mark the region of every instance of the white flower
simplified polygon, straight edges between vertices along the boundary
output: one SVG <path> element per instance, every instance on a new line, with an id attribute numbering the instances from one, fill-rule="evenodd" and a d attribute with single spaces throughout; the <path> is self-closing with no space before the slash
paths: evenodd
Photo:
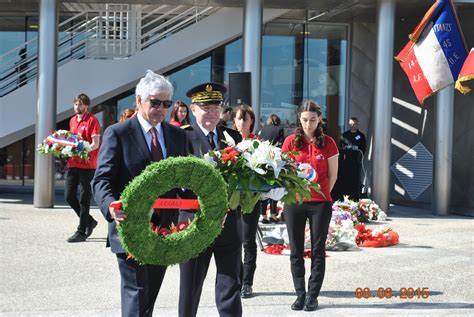
<path id="1" fill-rule="evenodd" d="M 214 160 L 212 156 L 211 156 L 207 153 L 205 154 L 204 155 L 204 161 L 205 161 L 210 164 L 214 166 L 218 165 L 217 164 Z"/>
<path id="2" fill-rule="evenodd" d="M 384 211 L 380 210 L 378 215 L 377 218 L 378 221 L 385 221 L 387 219 L 387 215 Z"/>
<path id="3" fill-rule="evenodd" d="M 90 143 L 86 141 L 83 141 L 83 147 L 85 151 L 90 152 L 92 147 Z"/>
<path id="4" fill-rule="evenodd" d="M 225 131 L 223 132 L 225 139 L 226 143 L 230 146 L 234 146 L 235 144 L 235 140 L 229 135 L 227 131 Z"/>
<path id="5" fill-rule="evenodd" d="M 236 147 L 238 151 L 244 152 L 250 149 L 253 151 L 253 143 L 255 140 L 248 139 L 250 140 L 245 140 L 238 143 Z"/>
<path id="6" fill-rule="evenodd" d="M 70 146 L 65 146 L 62 150 L 62 152 L 61 153 L 66 156 L 72 157 L 73 155 L 72 151 L 72 147 Z"/>

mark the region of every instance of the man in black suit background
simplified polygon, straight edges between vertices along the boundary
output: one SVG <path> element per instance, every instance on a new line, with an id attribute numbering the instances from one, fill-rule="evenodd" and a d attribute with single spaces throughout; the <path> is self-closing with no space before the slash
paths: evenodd
<path id="1" fill-rule="evenodd" d="M 136 88 L 136 103 L 138 110 L 137 114 L 127 121 L 115 124 L 104 130 L 103 145 L 100 150 L 96 172 L 92 183 L 95 200 L 108 223 L 108 235 L 107 244 L 116 255 L 121 277 L 121 296 L 122 316 L 152 316 L 154 305 L 167 267 L 155 265 L 140 265 L 133 258 L 129 259 L 118 238 L 116 227 L 126 219 L 125 211 L 108 207 L 112 202 L 119 201 L 121 192 L 130 181 L 144 170 L 146 166 L 153 162 L 173 156 L 182 156 L 187 155 L 187 145 L 185 131 L 164 122 L 167 110 L 172 104 L 173 87 L 167 79 L 148 70 L 146 76 L 141 79 Z M 156 211 L 150 220 L 156 225 L 169 226 L 172 222 L 177 223 L 178 211 L 168 211 L 160 213 Z M 176 197 L 178 190 L 167 192 L 166 197 Z"/>
<path id="2" fill-rule="evenodd" d="M 242 242 L 239 210 L 232 210 L 227 213 L 221 234 L 216 238 L 215 242 L 196 258 L 180 265 L 180 280 L 179 317 L 185 317 L 196 316 L 198 308 L 203 285 L 209 266 L 212 255 L 214 255 L 217 271 L 215 286 L 215 295 L 216 305 L 220 316 L 242 316 L 242 310 L 240 291 L 240 274 Z M 192 99 L 191 110 L 196 119 L 196 123 L 186 131 L 189 145 L 189 152 L 197 156 L 201 157 L 211 149 L 222 149 L 226 147 L 224 130 L 233 138 L 236 143 L 241 141 L 240 132 L 218 125 L 223 99 L 226 89 L 223 85 L 215 83 L 205 83 L 189 90 L 186 95 Z M 192 213 L 180 211 L 180 221 L 194 217 Z"/>
<path id="3" fill-rule="evenodd" d="M 259 134 L 259 138 L 260 138 L 265 141 L 269 141 L 280 146 L 283 142 L 284 138 L 284 130 L 282 126 L 281 125 L 281 121 L 279 117 L 275 114 L 271 114 L 268 118 L 266 124 L 262 129 Z"/>

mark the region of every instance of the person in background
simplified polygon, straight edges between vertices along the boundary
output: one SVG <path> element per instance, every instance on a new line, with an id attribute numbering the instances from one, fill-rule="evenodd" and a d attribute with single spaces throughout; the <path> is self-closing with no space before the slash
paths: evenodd
<path id="1" fill-rule="evenodd" d="M 118 237 L 117 228 L 128 216 L 122 209 L 110 207 L 110 203 L 120 203 L 120 196 L 125 187 L 151 163 L 170 157 L 187 156 L 187 144 L 185 132 L 181 129 L 164 122 L 167 110 L 172 104 L 173 85 L 164 77 L 149 70 L 136 87 L 136 102 L 138 109 L 137 114 L 128 120 L 112 125 L 105 130 L 103 146 L 100 151 L 97 169 L 92 182 L 95 200 L 108 224 L 107 245 L 116 256 L 121 279 L 121 304 L 122 316 L 152 316 L 155 303 L 167 268 L 158 265 L 140 264 L 126 253 Z M 155 226 L 168 227 L 173 223 L 177 224 L 178 210 L 171 210 L 159 213 L 155 210 L 152 214 L 150 220 Z M 173 190 L 161 197 L 172 198 L 177 198 L 182 190 Z"/>
<path id="2" fill-rule="evenodd" d="M 339 146 L 341 148 L 344 155 L 341 159 L 341 177 L 340 181 L 341 185 L 341 196 L 348 195 L 350 199 L 352 199 L 356 201 L 360 199 L 362 187 L 361 180 L 361 172 L 363 157 L 366 151 L 366 137 L 358 128 L 358 119 L 355 117 L 350 117 L 349 124 L 350 129 L 346 131 L 342 134 Z"/>
<path id="3" fill-rule="evenodd" d="M 229 106 L 223 108 L 220 114 L 220 119 L 218 125 L 221 126 L 228 127 L 230 122 L 232 121 L 233 115 L 233 108 Z"/>
<path id="4" fill-rule="evenodd" d="M 169 123 L 177 127 L 184 127 L 189 126 L 191 122 L 189 112 L 189 108 L 183 101 L 179 100 L 175 102 L 171 111 L 170 117 L 170 121 Z"/>
<path id="5" fill-rule="evenodd" d="M 251 214 L 242 214 L 242 225 L 243 243 L 244 255 L 242 269 L 241 273 L 242 279 L 241 298 L 249 298 L 253 296 L 253 285 L 254 275 L 256 268 L 257 250 L 256 237 L 259 217 L 262 212 L 262 209 L 264 205 L 263 201 L 258 201 Z M 247 105 L 241 105 L 236 108 L 234 122 L 234 129 L 240 132 L 243 140 L 248 139 L 256 138 L 252 131 L 253 131 L 255 123 L 255 115 L 251 107 Z"/>
<path id="6" fill-rule="evenodd" d="M 275 114 L 271 114 L 268 118 L 266 124 L 262 129 L 259 134 L 259 138 L 265 141 L 267 140 L 271 142 L 272 144 L 281 145 L 284 139 L 284 130 L 281 125 L 281 121 L 279 117 Z M 267 204 L 270 204 L 270 217 L 268 217 L 266 208 L 262 208 L 262 223 L 267 224 L 271 222 L 278 222 L 277 213 L 277 201 L 273 200 L 269 200 Z"/>
<path id="7" fill-rule="evenodd" d="M 79 94 L 74 100 L 74 110 L 75 114 L 70 120 L 70 132 L 76 134 L 80 134 L 83 139 L 91 144 L 91 150 L 88 160 L 84 160 L 77 157 L 73 157 L 68 160 L 66 167 L 67 169 L 65 179 L 65 198 L 68 203 L 75 212 L 79 218 L 79 224 L 75 233 L 66 241 L 72 243 L 85 241 L 92 233 L 94 229 L 97 225 L 97 221 L 90 216 L 90 202 L 92 195 L 91 185 L 90 184 L 96 168 L 98 151 L 100 143 L 100 125 L 96 117 L 89 112 L 90 100 L 86 94 Z M 79 200 L 77 194 L 79 185 L 81 185 L 79 193 Z"/>
<path id="8" fill-rule="evenodd" d="M 119 119 L 119 122 L 123 122 L 129 119 L 135 114 L 135 110 L 130 108 L 126 108 L 122 113 Z"/>
<path id="9" fill-rule="evenodd" d="M 240 293 L 240 275 L 242 248 L 241 228 L 240 221 L 240 210 L 228 210 L 222 231 L 212 244 L 197 257 L 180 265 L 180 276 L 179 317 L 196 316 L 198 309 L 203 286 L 209 267 L 213 254 L 216 265 L 215 290 L 215 302 L 220 317 L 242 316 L 242 307 Z M 191 110 L 197 121 L 186 132 L 190 153 L 196 156 L 201 157 L 211 149 L 223 150 L 227 145 L 224 141 L 224 131 L 228 133 L 237 143 L 241 141 L 241 136 L 237 131 L 223 126 L 217 126 L 224 96 L 226 89 L 223 85 L 211 82 L 202 84 L 191 88 L 186 95 L 192 99 Z M 181 209 L 179 221 L 190 219 L 194 218 L 194 214 Z"/>
<path id="10" fill-rule="evenodd" d="M 315 169 L 318 176 L 317 181 L 320 186 L 321 193 L 312 190 L 310 200 L 300 205 L 285 205 L 285 216 L 291 251 L 290 255 L 291 271 L 297 298 L 290 308 L 294 310 L 315 311 L 318 306 L 318 297 L 323 283 L 325 272 L 325 244 L 332 212 L 332 201 L 330 193 L 337 179 L 338 161 L 338 149 L 334 140 L 323 133 L 322 124 L 322 113 L 319 105 L 311 100 L 305 100 L 298 111 L 298 117 L 300 125 L 293 134 L 286 138 L 282 147 L 283 152 L 297 152 L 295 158 L 298 163 L 308 163 Z M 305 269 L 304 250 L 305 228 L 307 220 L 309 220 L 311 241 L 311 272 L 308 283 L 308 292 L 305 287 Z"/>

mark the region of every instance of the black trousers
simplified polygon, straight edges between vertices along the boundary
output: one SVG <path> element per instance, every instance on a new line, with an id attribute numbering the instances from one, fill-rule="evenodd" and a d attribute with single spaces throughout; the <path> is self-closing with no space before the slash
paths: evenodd
<path id="1" fill-rule="evenodd" d="M 77 232 L 85 233 L 87 226 L 93 218 L 89 215 L 90 207 L 90 202 L 92 194 L 91 184 L 90 184 L 93 178 L 95 170 L 91 169 L 70 168 L 66 170 L 65 187 L 65 198 L 67 202 L 79 217 L 79 225 L 77 228 Z M 79 192 L 79 200 L 77 194 L 79 184 L 81 185 L 81 189 Z"/>
<path id="2" fill-rule="evenodd" d="M 265 217 L 267 213 L 267 204 L 270 204 L 270 214 L 275 216 L 278 214 L 277 211 L 277 203 L 279 202 L 271 199 L 266 200 L 258 202 L 262 204 L 261 212 L 262 216 L 264 216 Z"/>
<path id="3" fill-rule="evenodd" d="M 227 216 L 223 230 L 212 245 L 197 257 L 187 262 L 180 264 L 180 280 L 179 313 L 179 317 L 192 317 L 196 316 L 198 309 L 204 281 L 206 277 L 212 256 L 213 254 L 217 270 L 215 281 L 215 296 L 216 306 L 220 317 L 238 317 L 242 316 L 242 307 L 240 293 L 241 286 L 240 275 L 242 252 L 242 245 L 240 212 L 232 211 Z M 180 214 L 180 220 L 188 218 L 183 211 Z"/>
<path id="4" fill-rule="evenodd" d="M 244 252 L 244 256 L 242 268 L 242 285 L 253 285 L 254 275 L 256 269 L 257 249 L 256 236 L 258 224 L 259 217 L 262 209 L 266 207 L 267 201 L 258 201 L 252 213 L 248 214 L 242 214 L 243 245 Z"/>
<path id="5" fill-rule="evenodd" d="M 141 265 L 133 259 L 126 259 L 127 255 L 124 253 L 116 253 L 121 279 L 121 308 L 123 317 L 147 316 L 152 316 L 155 302 L 163 281 L 167 267 L 156 265 Z"/>
<path id="6" fill-rule="evenodd" d="M 290 255 L 291 271 L 296 294 L 298 296 L 306 294 L 310 296 L 318 297 L 324 279 L 325 271 L 325 245 L 330 221 L 332 213 L 331 202 L 310 202 L 299 205 L 285 205 L 285 216 L 291 250 Z M 308 283 L 308 290 L 306 293 L 305 282 L 304 245 L 305 228 L 307 219 L 309 219 L 311 239 L 311 272 Z"/>

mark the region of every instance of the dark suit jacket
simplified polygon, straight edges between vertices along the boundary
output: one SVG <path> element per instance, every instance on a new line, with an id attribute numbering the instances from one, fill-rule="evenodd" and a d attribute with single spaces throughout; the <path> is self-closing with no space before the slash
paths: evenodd
<path id="1" fill-rule="evenodd" d="M 283 127 L 279 126 L 271 125 L 267 125 L 262 128 L 262 129 L 259 135 L 260 138 L 266 141 L 266 140 L 270 141 L 275 144 L 275 143 L 279 143 L 280 147 L 283 142 L 284 138 L 284 132 Z"/>
<path id="2" fill-rule="evenodd" d="M 121 193 L 128 183 L 135 177 L 140 174 L 151 161 L 151 154 L 148 147 L 140 124 L 136 116 L 125 122 L 112 125 L 105 130 L 102 143 L 99 154 L 97 167 L 92 185 L 95 200 L 101 211 L 108 222 L 108 237 L 107 246 L 111 246 L 112 253 L 121 253 L 125 252 L 121 245 L 117 235 L 116 226 L 115 222 L 111 219 L 108 208 L 109 204 L 114 201 L 119 199 Z M 167 153 L 167 157 L 187 155 L 187 148 L 186 135 L 184 131 L 165 122 L 162 122 L 163 131 Z"/>
<path id="3" fill-rule="evenodd" d="M 241 230 L 238 224 L 239 218 L 237 211 L 232 211 L 227 214 L 226 221 L 222 233 L 217 238 L 215 242 L 215 247 L 226 248 L 241 244 Z M 192 127 L 186 130 L 189 153 L 199 157 L 201 157 L 211 149 L 208 139 L 198 125 L 194 124 Z M 218 140 L 217 149 L 223 149 L 228 145 L 222 140 L 225 140 L 223 131 L 227 131 L 229 135 L 233 138 L 236 143 L 242 142 L 242 137 L 238 131 L 222 126 L 218 126 L 217 129 Z M 179 221 L 193 218 L 195 214 L 184 211 L 180 211 Z"/>

